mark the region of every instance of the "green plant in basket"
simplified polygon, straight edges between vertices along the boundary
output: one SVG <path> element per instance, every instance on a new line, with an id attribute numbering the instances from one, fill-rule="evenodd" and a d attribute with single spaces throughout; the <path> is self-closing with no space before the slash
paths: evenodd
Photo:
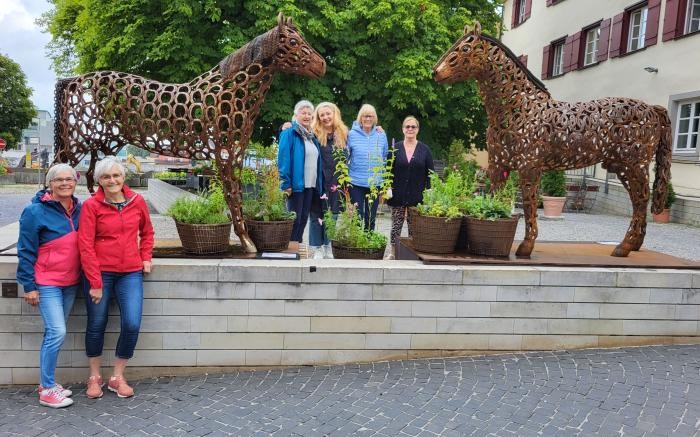
<path id="1" fill-rule="evenodd" d="M 364 229 L 364 225 L 355 205 L 351 202 L 349 190 L 350 179 L 346 156 L 343 150 L 337 149 L 333 151 L 336 163 L 335 172 L 339 184 L 334 188 L 340 191 L 342 207 L 336 218 L 328 208 L 324 214 L 324 224 L 326 234 L 330 240 L 342 246 L 363 249 L 381 249 L 387 246 L 387 237 L 378 232 Z M 378 190 L 369 193 L 372 201 L 376 200 Z"/>
<path id="2" fill-rule="evenodd" d="M 226 212 L 227 208 L 222 187 L 219 181 L 211 183 L 208 191 L 204 192 L 196 198 L 188 197 L 179 197 L 168 210 L 167 215 L 171 217 L 177 222 L 189 224 L 219 224 L 232 222 Z"/>
<path id="3" fill-rule="evenodd" d="M 260 180 L 260 189 L 252 193 L 245 193 L 242 206 L 243 210 L 243 215 L 248 219 L 260 221 L 276 221 L 293 220 L 296 214 L 286 209 L 285 194 L 280 189 L 280 179 L 277 165 L 273 163 L 264 166 L 261 170 L 259 178 Z"/>
<path id="4" fill-rule="evenodd" d="M 512 210 L 512 203 L 508 197 L 502 194 L 497 193 L 493 195 L 480 195 L 467 199 L 464 205 L 465 214 L 469 217 L 484 220 L 495 220 L 503 218 L 510 218 Z"/>
<path id="5" fill-rule="evenodd" d="M 443 217 L 450 219 L 458 218 L 462 217 L 462 213 L 459 207 L 461 200 L 468 196 L 469 188 L 465 185 L 464 180 L 459 172 L 453 170 L 443 181 L 435 172 L 431 172 L 430 177 L 430 188 L 423 191 L 423 201 L 415 207 L 422 216 Z"/>

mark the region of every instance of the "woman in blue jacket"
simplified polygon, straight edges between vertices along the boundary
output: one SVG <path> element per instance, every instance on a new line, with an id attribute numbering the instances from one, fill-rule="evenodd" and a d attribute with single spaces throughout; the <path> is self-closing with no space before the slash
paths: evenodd
<path id="1" fill-rule="evenodd" d="M 59 353 L 66 334 L 66 322 L 76 295 L 81 273 L 77 233 L 81 206 L 74 195 L 77 179 L 76 171 L 67 164 L 58 164 L 49 169 L 46 176 L 46 189 L 37 192 L 31 204 L 23 210 L 20 220 L 20 231 L 17 247 L 18 258 L 17 279 L 24 288 L 24 300 L 32 306 L 38 306 L 44 323 L 44 334 L 40 352 L 40 370 L 39 401 L 41 405 L 56 408 L 66 407 L 74 403 L 69 397 L 73 393 L 55 382 L 55 370 Z"/>
<path id="2" fill-rule="evenodd" d="M 314 196 L 320 197 L 322 191 L 321 187 L 322 175 L 320 147 L 311 129 L 314 107 L 308 100 L 301 100 L 294 107 L 294 118 L 291 128 L 283 130 L 280 135 L 278 157 L 278 164 L 281 182 L 281 190 L 288 194 L 287 205 L 288 209 L 296 213 L 294 224 L 290 241 L 302 242 L 304 229 L 308 220 L 312 202 Z"/>
<path id="3" fill-rule="evenodd" d="M 365 103 L 360 109 L 356 120 L 353 124 L 348 136 L 347 146 L 349 154 L 348 170 L 351 181 L 350 191 L 351 201 L 358 205 L 358 210 L 364 221 L 365 228 L 371 230 L 375 229 L 375 221 L 378 204 L 378 198 L 371 202 L 368 198 L 371 186 L 381 186 L 383 169 L 388 154 L 388 141 L 385 133 L 377 130 L 378 119 L 375 108 L 371 105 Z"/>

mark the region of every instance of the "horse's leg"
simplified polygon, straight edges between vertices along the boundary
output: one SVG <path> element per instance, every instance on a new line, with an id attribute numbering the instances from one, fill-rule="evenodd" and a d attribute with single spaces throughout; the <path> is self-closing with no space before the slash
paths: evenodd
<path id="1" fill-rule="evenodd" d="M 86 174 L 86 184 L 88 189 L 90 193 L 94 193 L 94 170 L 98 159 L 97 148 L 91 148 L 90 156 L 91 156 L 89 168 Z"/>
<path id="2" fill-rule="evenodd" d="M 231 217 L 233 222 L 234 230 L 240 241 L 244 251 L 254 254 L 257 250 L 255 245 L 250 238 L 247 232 L 243 218 L 241 205 L 242 201 L 242 194 L 239 180 L 234 180 L 232 173 L 232 166 L 231 157 L 224 161 L 220 156 L 217 156 L 216 161 L 221 179 L 225 199 L 231 213 Z"/>
<path id="3" fill-rule="evenodd" d="M 520 178 L 520 183 L 522 195 L 525 224 L 525 235 L 523 240 L 516 251 L 516 257 L 529 258 L 533 249 L 538 234 L 537 215 L 537 191 L 539 184 L 540 174 L 529 174 L 521 171 Z"/>
<path id="4" fill-rule="evenodd" d="M 649 185 L 649 175 L 647 167 L 629 166 L 626 172 L 622 172 L 618 173 L 618 178 L 629 194 L 632 204 L 633 209 L 631 222 L 623 240 L 613 251 L 612 256 L 624 257 L 628 256 L 629 252 L 639 250 L 644 240 L 646 229 L 646 210 L 648 203 L 650 194 Z"/>

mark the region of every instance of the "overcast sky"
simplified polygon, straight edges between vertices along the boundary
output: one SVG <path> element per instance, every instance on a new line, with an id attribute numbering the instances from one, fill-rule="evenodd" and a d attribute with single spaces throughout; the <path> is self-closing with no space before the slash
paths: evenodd
<path id="1" fill-rule="evenodd" d="M 46 55 L 46 45 L 50 40 L 50 36 L 41 32 L 39 28 L 34 21 L 52 6 L 45 0 L 0 0 L 0 53 L 12 59 L 20 65 L 27 78 L 27 85 L 33 89 L 31 98 L 37 109 L 49 110 L 53 117 L 53 92 L 56 79 L 55 73 L 51 69 L 51 61 Z"/>

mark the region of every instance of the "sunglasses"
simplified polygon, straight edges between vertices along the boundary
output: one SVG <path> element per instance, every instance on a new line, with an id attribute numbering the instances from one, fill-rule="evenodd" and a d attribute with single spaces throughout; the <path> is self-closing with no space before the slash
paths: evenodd
<path id="1" fill-rule="evenodd" d="M 416 125 L 406 125 L 402 127 L 405 129 L 416 129 L 419 127 Z"/>

